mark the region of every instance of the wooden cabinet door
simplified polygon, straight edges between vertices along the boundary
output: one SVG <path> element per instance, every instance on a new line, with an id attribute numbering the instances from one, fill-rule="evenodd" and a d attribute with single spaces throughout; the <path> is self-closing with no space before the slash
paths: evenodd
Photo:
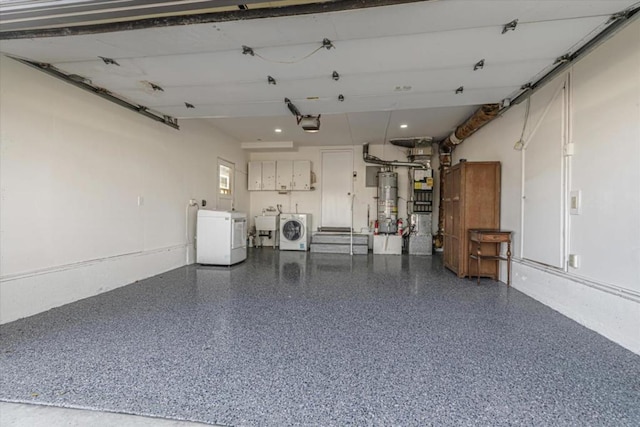
<path id="1" fill-rule="evenodd" d="M 458 272 L 459 258 L 459 243 L 460 230 L 459 211 L 460 203 L 459 199 L 460 187 L 460 167 L 454 167 L 445 172 L 444 189 L 444 251 L 444 258 L 445 266 L 455 272 Z"/>

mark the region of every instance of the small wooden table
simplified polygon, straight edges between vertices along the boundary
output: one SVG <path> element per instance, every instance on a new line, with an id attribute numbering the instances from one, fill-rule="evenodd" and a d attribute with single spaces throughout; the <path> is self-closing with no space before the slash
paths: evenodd
<path id="1" fill-rule="evenodd" d="M 468 264 L 469 275 L 471 278 L 471 259 L 477 259 L 477 278 L 479 286 L 481 271 L 481 260 L 495 260 L 496 264 L 494 279 L 498 281 L 499 275 L 499 261 L 503 260 L 507 262 L 507 285 L 510 286 L 511 276 L 511 231 L 506 231 L 490 229 L 469 229 L 469 251 L 470 249 Z M 482 245 L 493 243 L 495 248 L 491 254 L 482 254 Z M 507 248 L 506 257 L 500 256 L 500 243 L 507 243 Z M 473 249 L 475 247 L 475 254 Z"/>

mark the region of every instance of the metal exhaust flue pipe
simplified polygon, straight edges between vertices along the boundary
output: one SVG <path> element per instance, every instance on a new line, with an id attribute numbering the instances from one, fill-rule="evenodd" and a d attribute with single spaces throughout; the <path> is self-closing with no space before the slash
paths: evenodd
<path id="1" fill-rule="evenodd" d="M 363 146 L 363 159 L 365 163 L 379 164 L 380 165 L 390 167 L 390 166 L 405 167 L 425 168 L 428 166 L 426 164 L 418 162 L 403 162 L 395 160 L 393 161 L 386 161 L 374 156 L 369 154 L 369 143 L 365 143 Z"/>

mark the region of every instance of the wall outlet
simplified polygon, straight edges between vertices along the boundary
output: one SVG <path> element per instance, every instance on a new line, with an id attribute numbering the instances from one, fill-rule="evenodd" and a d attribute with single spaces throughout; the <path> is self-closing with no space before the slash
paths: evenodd
<path id="1" fill-rule="evenodd" d="M 569 254 L 569 258 L 568 261 L 569 267 L 577 269 L 578 267 L 579 269 L 579 255 L 575 254 Z"/>
<path id="2" fill-rule="evenodd" d="M 573 156 L 575 153 L 575 144 L 573 143 L 567 143 L 564 147 L 564 152 L 565 156 Z"/>

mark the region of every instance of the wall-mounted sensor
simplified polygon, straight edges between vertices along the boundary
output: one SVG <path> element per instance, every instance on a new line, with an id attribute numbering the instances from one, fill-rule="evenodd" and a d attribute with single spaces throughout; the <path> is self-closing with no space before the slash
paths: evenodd
<path id="1" fill-rule="evenodd" d="M 581 191 L 579 190 L 575 190 L 570 192 L 570 214 L 573 215 L 580 215 L 581 213 L 582 206 L 581 199 Z"/>
<path id="2" fill-rule="evenodd" d="M 201 202 L 201 206 L 204 207 L 206 206 L 207 202 L 207 201 L 203 199 Z"/>

